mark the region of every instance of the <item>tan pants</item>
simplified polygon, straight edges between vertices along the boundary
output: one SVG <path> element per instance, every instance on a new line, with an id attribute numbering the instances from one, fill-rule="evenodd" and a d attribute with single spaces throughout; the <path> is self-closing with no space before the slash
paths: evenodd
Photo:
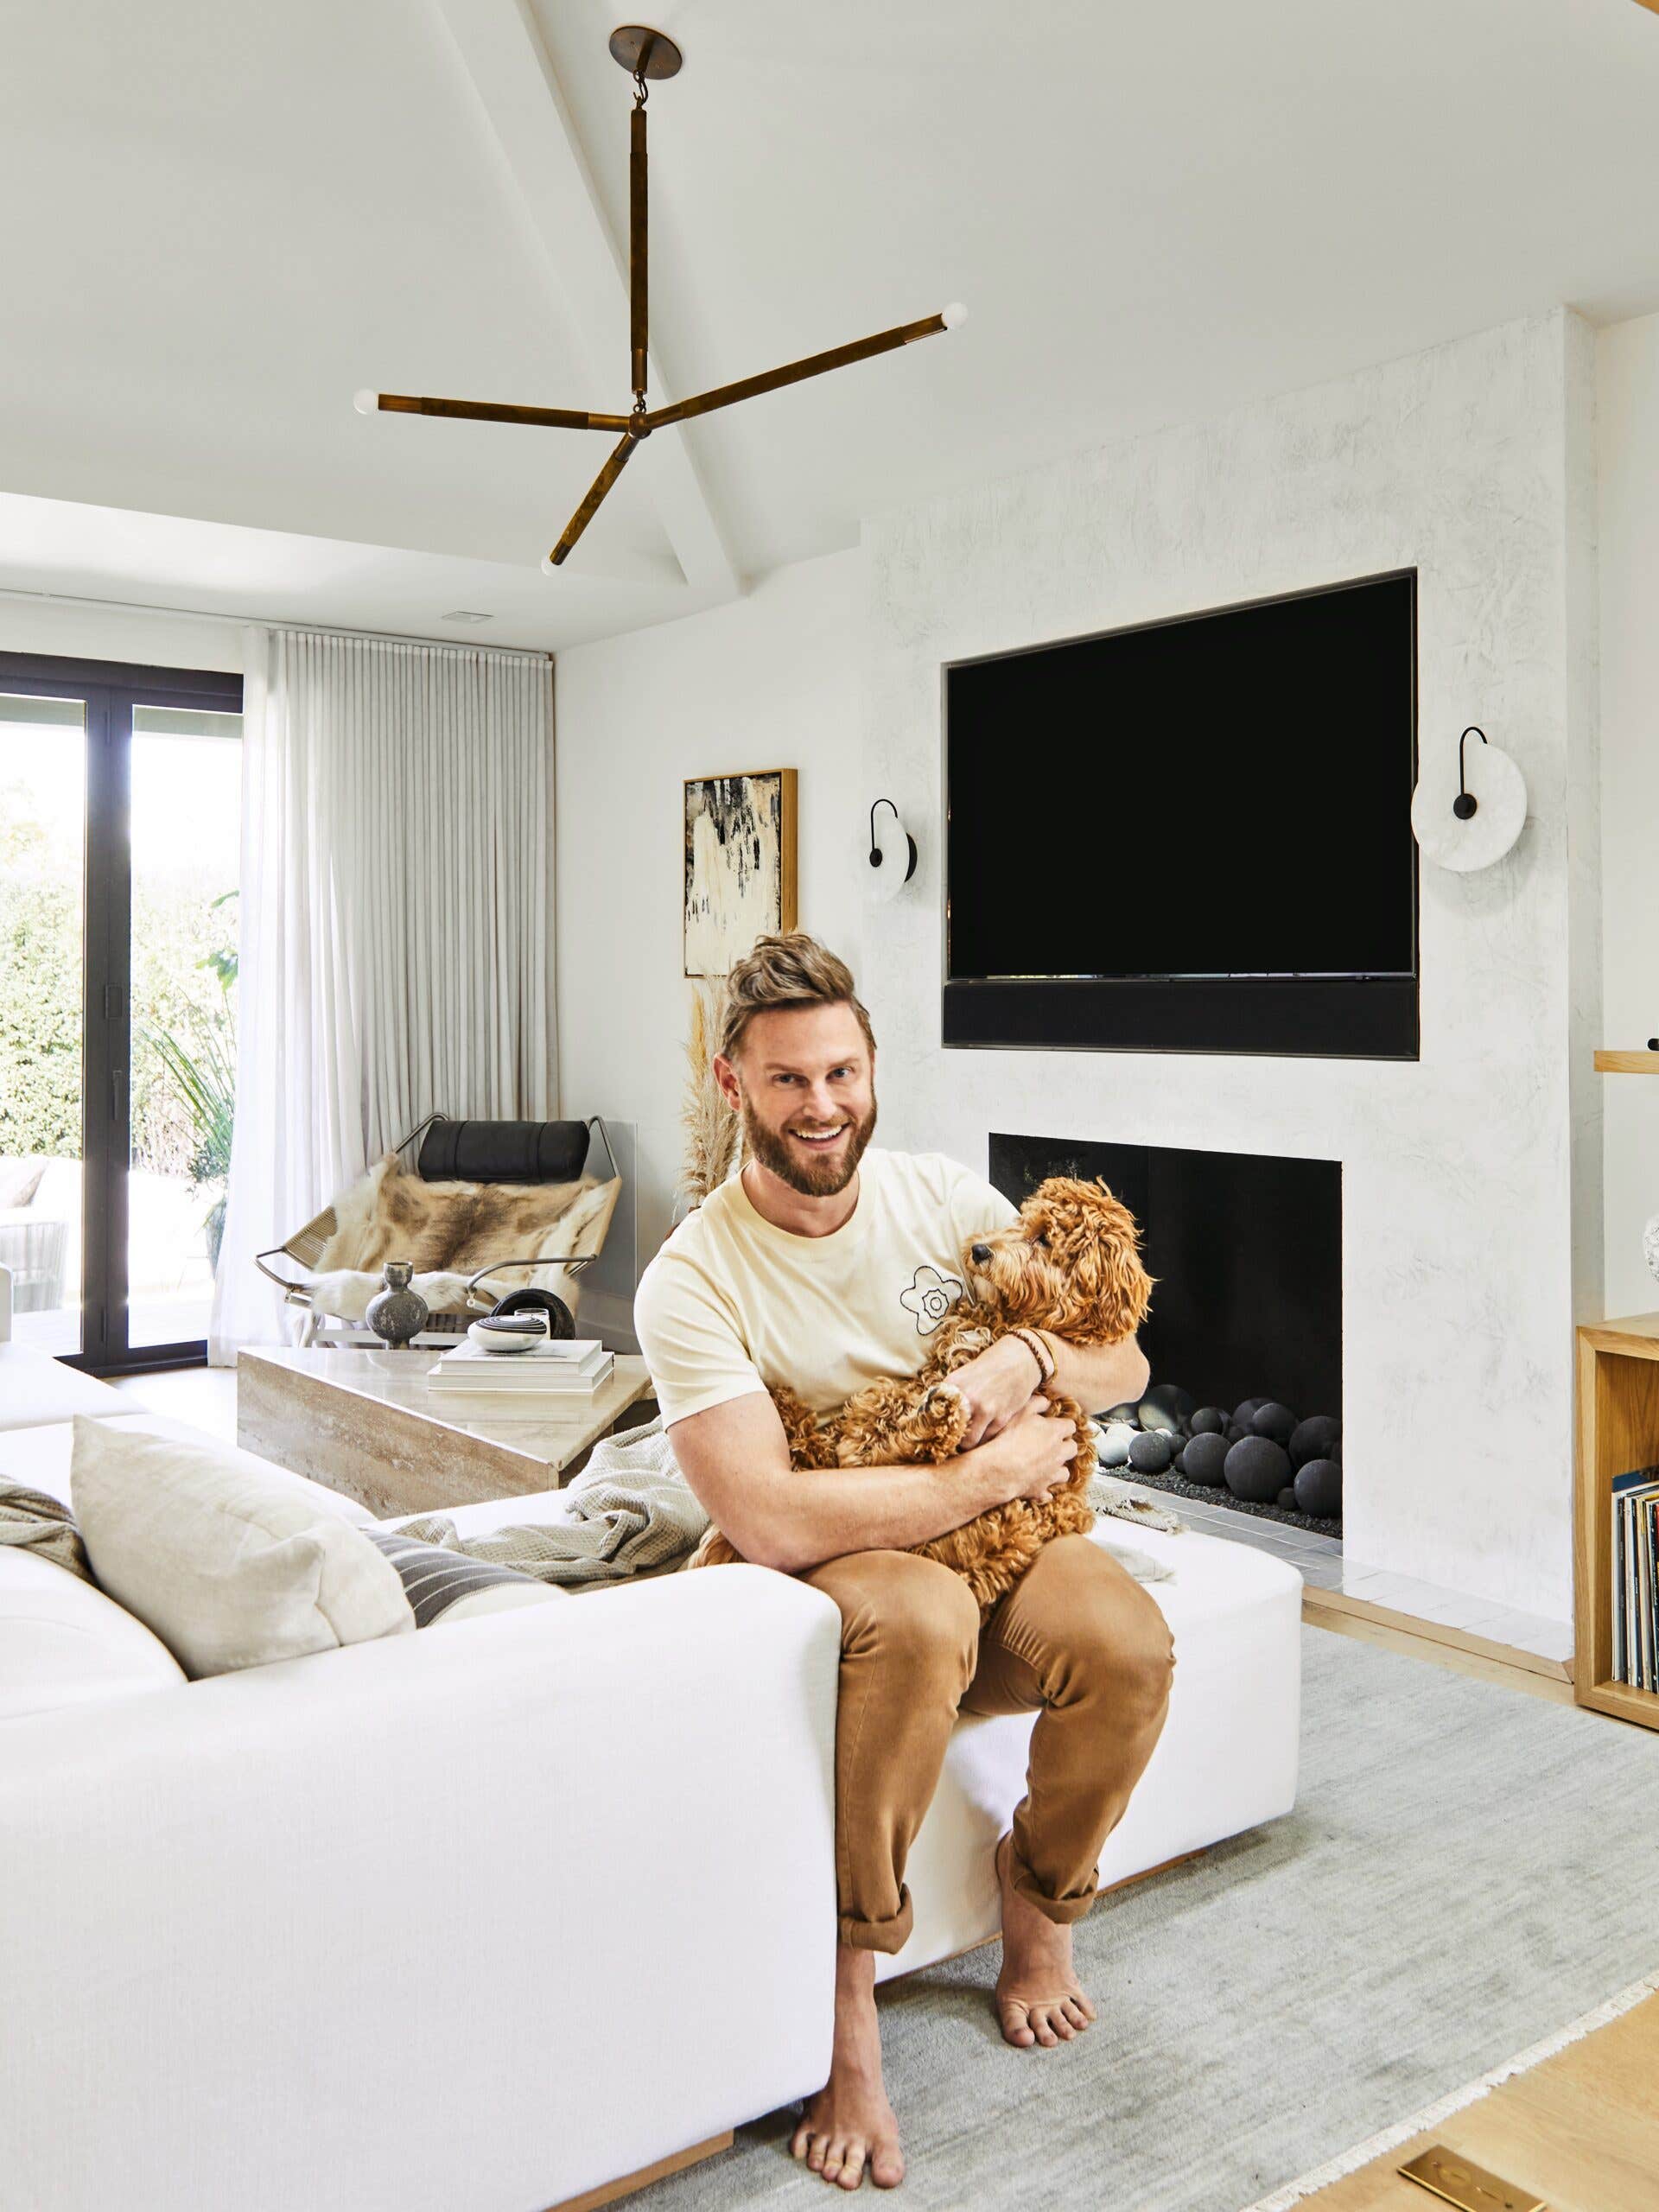
<path id="1" fill-rule="evenodd" d="M 976 1605 L 961 1579 L 938 1563 L 906 1552 L 872 1551 L 832 1560 L 802 1578 L 836 1599 L 842 1621 L 836 1749 L 836 1872 L 841 1942 L 884 1954 L 899 1951 L 910 1934 L 913 1908 L 904 1879 L 908 1851 L 936 1789 L 956 1716 L 1035 1712 L 1025 1797 L 1013 1818 L 1014 1885 L 1054 1923 L 1075 1922 L 1094 1901 L 1099 1850 L 1122 1813 L 1164 1726 L 1173 1664 L 1172 1640 L 1158 1605 L 1110 1555 L 1083 1535 L 1052 1541 L 981 1629 Z"/>

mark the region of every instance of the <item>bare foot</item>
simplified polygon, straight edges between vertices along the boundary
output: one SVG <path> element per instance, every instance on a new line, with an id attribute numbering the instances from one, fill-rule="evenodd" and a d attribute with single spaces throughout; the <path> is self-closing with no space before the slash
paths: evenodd
<path id="1" fill-rule="evenodd" d="M 1071 1928 L 1051 1922 L 1013 1886 L 1011 1836 L 1006 1834 L 997 1845 L 995 1861 L 1001 1894 L 1003 1961 L 995 1991 L 1003 2039 L 1018 2048 L 1052 2047 L 1085 2031 L 1096 2018 L 1096 2010 L 1077 1982 L 1073 1962 Z"/>
<path id="2" fill-rule="evenodd" d="M 791 2154 L 827 2181 L 849 2191 L 859 2188 L 867 2168 L 877 2188 L 894 2188 L 905 2176 L 897 2121 L 883 2085 L 879 2024 L 874 1999 L 874 1954 L 843 1945 L 837 1951 L 834 2040 L 830 2075 L 824 2088 L 808 2101 L 791 2145 Z"/>

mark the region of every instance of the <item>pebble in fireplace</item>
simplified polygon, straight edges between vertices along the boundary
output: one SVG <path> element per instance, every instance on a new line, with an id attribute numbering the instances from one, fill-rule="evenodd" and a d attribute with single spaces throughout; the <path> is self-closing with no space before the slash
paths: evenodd
<path id="1" fill-rule="evenodd" d="M 1198 1404 L 1192 1394 L 1176 1384 L 1153 1386 L 1137 1404 L 1117 1406 L 1103 1418 L 1103 1465 L 1155 1487 L 1199 1498 L 1222 1491 L 1228 1503 L 1240 1510 L 1334 1534 L 1340 1531 L 1342 1503 L 1341 1423 L 1333 1416 L 1318 1414 L 1303 1418 L 1274 1398 L 1248 1397 L 1231 1410 Z"/>

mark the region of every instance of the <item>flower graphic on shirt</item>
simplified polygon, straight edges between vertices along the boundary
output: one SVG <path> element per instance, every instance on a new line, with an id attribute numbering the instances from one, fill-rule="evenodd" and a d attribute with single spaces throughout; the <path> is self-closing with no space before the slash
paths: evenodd
<path id="1" fill-rule="evenodd" d="M 912 1285 L 899 1294 L 902 1306 L 916 1316 L 918 1332 L 925 1337 L 932 1333 L 943 1321 L 952 1306 L 963 1297 L 963 1285 L 958 1279 L 943 1275 L 931 1265 L 923 1264 L 917 1267 Z"/>

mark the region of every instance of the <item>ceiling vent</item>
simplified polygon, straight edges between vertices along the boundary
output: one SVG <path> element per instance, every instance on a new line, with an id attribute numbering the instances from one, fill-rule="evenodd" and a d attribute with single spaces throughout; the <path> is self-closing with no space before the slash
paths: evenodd
<path id="1" fill-rule="evenodd" d="M 487 622 L 494 618 L 488 613 L 472 610 L 458 609 L 450 611 L 442 615 L 441 619 L 446 622 L 464 625 L 470 625 Z"/>

